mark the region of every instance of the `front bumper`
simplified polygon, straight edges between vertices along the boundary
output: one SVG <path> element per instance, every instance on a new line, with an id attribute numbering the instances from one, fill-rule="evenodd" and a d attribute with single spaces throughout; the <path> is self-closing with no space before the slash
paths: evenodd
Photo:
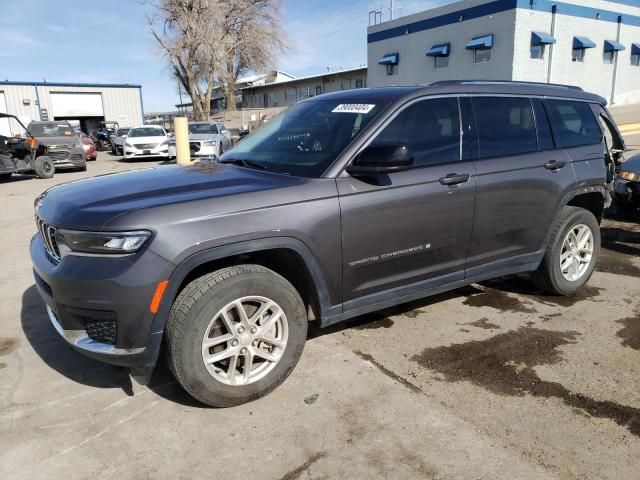
<path id="1" fill-rule="evenodd" d="M 619 202 L 634 204 L 640 204 L 640 183 L 628 181 L 620 178 L 616 178 L 613 185 L 615 198 Z"/>
<path id="2" fill-rule="evenodd" d="M 164 145 L 160 146 L 150 149 L 141 149 L 125 145 L 123 148 L 123 154 L 125 158 L 142 157 L 148 157 L 169 158 L 168 145 Z"/>
<path id="3" fill-rule="evenodd" d="M 194 142 L 191 142 L 190 154 L 192 158 L 197 157 L 217 157 L 218 151 L 218 147 L 215 145 L 209 145 L 199 144 L 197 148 L 193 147 Z M 168 153 L 170 158 L 176 157 L 176 151 L 175 144 L 170 144 L 169 146 Z"/>
<path id="4" fill-rule="evenodd" d="M 162 331 L 152 331 L 152 325 L 155 315 L 148 309 L 158 281 L 168 277 L 173 265 L 146 248 L 137 254 L 120 257 L 90 256 L 66 256 L 57 264 L 46 251 L 41 236 L 37 234 L 33 237 L 30 248 L 36 286 L 47 307 L 49 317 L 56 330 L 73 348 L 90 357 L 112 364 L 130 367 L 149 367 L 155 364 L 162 339 Z M 103 333 L 96 333 L 96 326 L 100 327 L 102 320 L 108 317 L 113 326 L 113 340 L 107 342 Z"/>

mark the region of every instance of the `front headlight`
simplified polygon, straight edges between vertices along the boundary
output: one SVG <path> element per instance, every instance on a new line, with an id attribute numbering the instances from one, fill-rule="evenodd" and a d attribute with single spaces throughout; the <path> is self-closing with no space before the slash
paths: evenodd
<path id="1" fill-rule="evenodd" d="M 160 146 L 168 145 L 169 144 L 169 140 L 167 139 L 164 140 L 164 141 L 160 143 Z"/>
<path id="2" fill-rule="evenodd" d="M 124 145 L 129 147 L 133 147 L 133 144 L 129 143 L 131 142 L 126 141 L 125 140 Z"/>
<path id="3" fill-rule="evenodd" d="M 207 141 L 203 142 L 203 145 L 206 146 L 214 146 L 218 143 L 217 142 L 216 140 L 210 140 L 212 141 Z"/>
<path id="4" fill-rule="evenodd" d="M 626 171 L 620 171 L 618 175 L 619 178 L 630 181 L 635 182 L 636 182 L 640 181 L 640 174 L 632 172 Z"/>
<path id="5" fill-rule="evenodd" d="M 151 236 L 151 232 L 145 230 L 124 232 L 93 232 L 75 231 L 59 229 L 56 233 L 56 239 L 62 255 L 75 253 L 92 254 L 128 254 L 137 251 L 146 241 Z"/>

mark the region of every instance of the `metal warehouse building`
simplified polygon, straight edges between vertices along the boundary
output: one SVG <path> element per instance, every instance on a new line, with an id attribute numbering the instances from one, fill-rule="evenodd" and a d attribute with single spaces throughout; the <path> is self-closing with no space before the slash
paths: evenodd
<path id="1" fill-rule="evenodd" d="M 0 81 L 0 112 L 15 114 L 25 125 L 34 120 L 74 120 L 80 123 L 81 128 L 86 132 L 96 128 L 101 121 L 116 121 L 121 126 L 134 126 L 143 124 L 143 105 L 140 85 L 122 84 L 94 84 L 72 83 L 26 82 Z M 5 119 L 0 121 L 0 135 L 11 135 L 21 132 L 11 132 L 12 124 Z"/>
<path id="2" fill-rule="evenodd" d="M 466 0 L 368 27 L 368 85 L 373 86 L 400 84 L 422 84 L 445 80 L 473 79 L 478 80 L 513 80 L 573 84 L 600 95 L 615 104 L 640 103 L 640 7 L 612 1 L 590 0 L 565 0 L 557 2 L 548 0 Z"/>

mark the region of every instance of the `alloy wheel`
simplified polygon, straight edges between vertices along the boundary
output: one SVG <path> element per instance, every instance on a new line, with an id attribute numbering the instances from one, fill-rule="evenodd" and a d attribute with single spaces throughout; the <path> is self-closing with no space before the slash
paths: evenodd
<path id="1" fill-rule="evenodd" d="M 594 241 L 593 234 L 590 228 L 582 223 L 571 228 L 565 237 L 562 246 L 560 257 L 560 269 L 563 277 L 567 280 L 573 282 L 578 280 L 585 274 L 588 269 L 593 257 L 594 247 Z"/>

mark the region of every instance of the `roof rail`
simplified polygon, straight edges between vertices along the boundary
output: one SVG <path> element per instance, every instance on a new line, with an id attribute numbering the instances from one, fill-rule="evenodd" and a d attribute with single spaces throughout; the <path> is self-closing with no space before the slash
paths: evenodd
<path id="1" fill-rule="evenodd" d="M 539 86 L 554 88 L 562 88 L 583 91 L 581 87 L 572 85 L 558 84 L 539 82 L 521 81 L 499 80 L 446 80 L 444 81 L 439 81 L 429 84 L 429 86 L 456 85 L 481 85 L 504 84 Z"/>

